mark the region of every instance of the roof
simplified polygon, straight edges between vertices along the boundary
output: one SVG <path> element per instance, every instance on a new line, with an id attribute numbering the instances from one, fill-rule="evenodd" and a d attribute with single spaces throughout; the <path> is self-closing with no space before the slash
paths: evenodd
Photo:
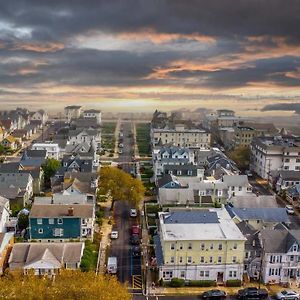
<path id="1" fill-rule="evenodd" d="M 20 170 L 21 166 L 20 167 L 20 162 L 10 162 L 6 163 L 1 163 L 0 166 L 0 173 L 7 173 L 18 172 Z"/>
<path id="2" fill-rule="evenodd" d="M 24 151 L 24 155 L 25 155 L 29 158 L 46 158 L 47 154 L 47 151 L 45 150 L 29 150 L 29 149 Z"/>
<path id="3" fill-rule="evenodd" d="M 247 175 L 238 175 L 234 174 L 236 175 L 224 175 L 223 178 L 223 182 L 227 184 L 229 186 L 241 186 L 245 187 L 249 186 L 248 178 Z"/>
<path id="4" fill-rule="evenodd" d="M 228 213 L 224 208 L 219 209 L 212 208 L 204 210 L 202 209 L 191 211 L 186 211 L 186 213 L 182 214 L 178 223 L 170 222 L 168 217 L 170 213 L 159 213 L 160 226 L 161 230 L 161 238 L 165 241 L 195 240 L 199 241 L 204 240 L 238 240 L 245 241 L 244 237 Z M 205 213 L 208 217 L 204 217 Z"/>
<path id="5" fill-rule="evenodd" d="M 85 193 L 90 194 L 95 192 L 95 188 L 92 188 L 90 182 L 85 181 L 81 181 L 76 178 L 69 182 L 63 183 L 63 189 L 66 190 L 70 188 L 71 187 L 81 193 Z"/>
<path id="6" fill-rule="evenodd" d="M 180 185 L 180 184 L 175 176 L 170 174 L 167 174 L 165 175 L 157 181 L 157 185 L 159 188 L 163 187 L 167 184 L 171 182 L 175 182 Z"/>
<path id="7" fill-rule="evenodd" d="M 9 243 L 12 238 L 14 237 L 14 232 L 7 232 L 5 233 L 0 233 L 0 255 L 1 255 L 3 251 Z"/>
<path id="8" fill-rule="evenodd" d="M 300 179 L 300 173 L 299 171 L 285 170 L 281 170 L 279 171 L 278 172 L 280 176 L 281 176 L 283 180 L 288 181 L 288 180 L 291 181 L 299 181 Z"/>
<path id="9" fill-rule="evenodd" d="M 200 169 L 204 169 L 196 165 L 190 164 L 185 164 L 183 165 L 165 165 L 164 168 L 165 173 L 167 173 L 170 171 L 181 171 L 181 176 L 189 175 L 190 176 L 188 173 L 188 171 L 192 171 L 192 176 L 196 176 L 197 174 L 197 170 Z M 178 175 L 177 173 L 176 175 Z"/>
<path id="10" fill-rule="evenodd" d="M 65 217 L 70 217 L 69 215 L 69 211 L 70 205 L 58 204 L 50 204 L 46 205 L 38 204 L 33 204 L 33 205 L 30 212 L 30 218 L 42 218 Z M 72 204 L 73 212 L 73 218 L 92 218 L 94 214 L 94 206 L 91 204 Z"/>
<path id="11" fill-rule="evenodd" d="M 157 264 L 158 266 L 162 266 L 164 264 L 164 260 L 162 248 L 160 240 L 160 237 L 158 235 L 154 235 L 156 236 L 153 236 L 153 240 L 155 247 L 155 255 L 157 260 Z"/>
<path id="12" fill-rule="evenodd" d="M 64 177 L 65 181 L 67 179 L 77 179 L 82 182 L 90 182 L 95 180 L 99 177 L 98 173 L 94 172 L 84 172 L 86 173 L 78 172 L 69 171 L 65 173 Z"/>
<path id="13" fill-rule="evenodd" d="M 230 211 L 236 216 L 243 221 L 250 220 L 261 220 L 265 222 L 270 222 L 283 223 L 281 222 L 289 223 L 289 220 L 285 208 L 239 208 L 231 207 L 227 206 L 227 209 Z"/>
<path id="14" fill-rule="evenodd" d="M 66 263 L 80 263 L 83 252 L 84 247 L 84 243 L 80 242 L 71 242 L 69 243 L 22 243 L 14 244 L 9 260 L 10 268 L 16 269 L 17 268 L 24 268 L 28 267 L 34 263 L 42 261 L 45 263 L 49 263 L 57 265 L 62 268 Z"/>
<path id="15" fill-rule="evenodd" d="M 70 106 L 66 106 L 65 109 L 79 109 L 83 106 L 75 105 L 68 105 Z"/>
<path id="16" fill-rule="evenodd" d="M 164 219 L 164 223 L 167 224 L 190 224 L 195 223 L 193 224 L 214 223 L 219 223 L 218 218 L 218 216 L 216 212 L 211 212 L 207 210 L 203 210 L 199 211 L 181 211 L 173 212 L 168 215 L 165 215 Z"/>
<path id="17" fill-rule="evenodd" d="M 87 109 L 89 110 L 84 110 L 84 113 L 101 113 L 101 110 L 91 109 Z"/>
<path id="18" fill-rule="evenodd" d="M 274 195 L 261 195 L 257 196 L 253 193 L 249 193 L 249 195 L 245 196 L 234 196 L 230 198 L 229 202 L 233 204 L 234 207 L 239 208 L 274 208 L 278 207 L 278 205 L 276 199 Z"/>

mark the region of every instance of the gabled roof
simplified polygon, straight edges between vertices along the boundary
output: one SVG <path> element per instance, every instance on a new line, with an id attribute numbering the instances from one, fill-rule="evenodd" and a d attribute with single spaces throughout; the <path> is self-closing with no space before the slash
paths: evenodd
<path id="1" fill-rule="evenodd" d="M 164 223 L 167 224 L 194 224 L 215 223 L 219 223 L 218 216 L 216 212 L 212 212 L 208 210 L 203 210 L 199 211 L 181 211 L 171 212 L 171 213 L 164 216 Z"/>
<path id="2" fill-rule="evenodd" d="M 293 186 L 288 188 L 287 191 L 288 194 L 293 197 L 300 197 L 300 184 L 297 184 Z"/>
<path id="3" fill-rule="evenodd" d="M 280 176 L 281 176 L 283 180 L 288 181 L 288 180 L 291 181 L 300 181 L 300 171 L 285 170 L 281 170 L 279 171 L 278 172 Z"/>
<path id="4" fill-rule="evenodd" d="M 157 181 L 157 185 L 159 188 L 163 187 L 169 183 L 171 182 L 175 182 L 176 184 L 180 185 L 180 184 L 175 176 L 168 174 L 165 175 Z"/>
<path id="5" fill-rule="evenodd" d="M 249 183 L 247 175 L 240 175 L 234 174 L 236 175 L 224 175 L 223 178 L 223 182 L 227 184 L 229 186 L 240 186 L 245 187 L 249 186 Z"/>

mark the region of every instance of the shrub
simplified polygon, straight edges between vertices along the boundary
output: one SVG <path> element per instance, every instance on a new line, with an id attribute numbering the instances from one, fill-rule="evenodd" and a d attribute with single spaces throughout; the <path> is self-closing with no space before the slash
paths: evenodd
<path id="1" fill-rule="evenodd" d="M 209 287 L 216 286 L 216 282 L 212 280 L 191 280 L 186 283 L 187 286 L 194 287 Z"/>
<path id="2" fill-rule="evenodd" d="M 176 278 L 172 278 L 170 283 L 170 287 L 182 287 L 186 284 L 185 283 L 184 279 Z"/>
<path id="3" fill-rule="evenodd" d="M 229 287 L 240 287 L 242 283 L 241 280 L 234 279 L 232 280 L 227 280 L 226 282 L 226 286 Z"/>

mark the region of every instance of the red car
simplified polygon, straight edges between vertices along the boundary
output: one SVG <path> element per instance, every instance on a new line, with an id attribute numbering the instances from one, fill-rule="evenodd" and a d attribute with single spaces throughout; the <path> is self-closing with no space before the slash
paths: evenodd
<path id="1" fill-rule="evenodd" d="M 131 230 L 132 235 L 140 235 L 140 229 L 139 225 L 132 225 Z"/>

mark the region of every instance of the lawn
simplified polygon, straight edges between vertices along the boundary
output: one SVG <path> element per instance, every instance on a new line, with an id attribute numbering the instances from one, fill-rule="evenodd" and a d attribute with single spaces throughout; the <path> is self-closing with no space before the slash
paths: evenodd
<path id="1" fill-rule="evenodd" d="M 139 151 L 140 156 L 149 156 L 151 155 L 150 142 L 150 124 L 148 123 L 140 123 L 136 124 L 136 139 Z"/>
<path id="2" fill-rule="evenodd" d="M 115 141 L 115 135 L 114 137 L 116 126 L 116 122 L 109 122 L 107 123 L 103 123 L 102 128 L 101 135 L 102 141 L 101 145 L 103 149 L 107 150 L 111 150 L 114 149 Z"/>

